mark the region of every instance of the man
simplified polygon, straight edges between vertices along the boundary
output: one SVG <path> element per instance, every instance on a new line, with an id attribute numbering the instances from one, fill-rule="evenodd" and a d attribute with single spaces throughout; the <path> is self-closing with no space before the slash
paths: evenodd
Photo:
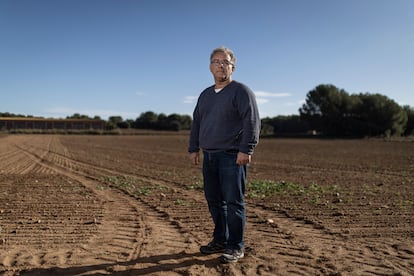
<path id="1" fill-rule="evenodd" d="M 258 110 L 254 94 L 246 85 L 232 80 L 232 74 L 235 69 L 235 55 L 229 48 L 221 47 L 213 50 L 210 56 L 210 70 L 214 78 L 215 84 L 205 89 L 200 95 L 193 114 L 193 122 L 191 128 L 189 150 L 191 162 L 195 165 L 199 163 L 199 149 L 203 150 L 203 169 L 204 191 L 214 225 L 213 240 L 207 245 L 199 247 L 203 254 L 225 253 L 219 257 L 223 263 L 236 262 L 244 256 L 244 236 L 246 217 L 244 199 L 247 166 L 251 161 L 251 156 L 255 147 L 259 141 L 260 121 Z"/>

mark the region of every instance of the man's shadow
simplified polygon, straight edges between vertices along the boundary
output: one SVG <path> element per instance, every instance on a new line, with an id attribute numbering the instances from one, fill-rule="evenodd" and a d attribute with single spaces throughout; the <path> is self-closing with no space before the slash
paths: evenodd
<path id="1" fill-rule="evenodd" d="M 85 266 L 77 266 L 62 268 L 56 267 L 41 269 L 43 268 L 36 268 L 20 271 L 19 275 L 32 276 L 36 275 L 47 276 L 63 276 L 78 275 L 88 273 L 87 275 L 137 275 L 141 275 L 154 274 L 160 272 L 176 271 L 178 269 L 182 269 L 189 268 L 194 265 L 202 265 L 208 268 L 217 267 L 220 263 L 219 259 L 214 255 L 211 255 L 211 258 L 206 260 L 200 258 L 207 256 L 200 253 L 183 253 L 156 255 L 148 257 L 139 257 L 138 259 L 125 262 L 117 262 L 107 263 Z M 114 271 L 116 266 L 133 266 L 140 263 L 147 264 L 144 268 L 133 268 L 120 271 Z M 170 260 L 174 260 L 174 263 L 169 263 Z M 107 273 L 98 272 L 103 270 Z M 98 271 L 95 273 L 92 271 Z"/>

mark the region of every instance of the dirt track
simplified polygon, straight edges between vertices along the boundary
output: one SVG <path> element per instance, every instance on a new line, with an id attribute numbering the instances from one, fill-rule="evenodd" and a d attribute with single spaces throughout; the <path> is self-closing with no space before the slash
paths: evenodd
<path id="1" fill-rule="evenodd" d="M 278 275 L 414 275 L 414 269 L 414 143 L 370 141 L 263 140 L 257 150 L 248 178 L 292 181 L 296 183 L 327 185 L 338 184 L 340 190 L 319 199 L 288 195 L 247 199 L 246 257 L 236 264 L 224 265 L 219 263 L 216 255 L 204 256 L 198 253 L 199 246 L 209 241 L 212 228 L 203 194 L 199 187 L 201 181 L 200 167 L 190 166 L 186 153 L 187 137 L 178 135 L 152 136 L 74 136 L 23 135 L 0 137 L 0 272 L 6 275 Z"/>

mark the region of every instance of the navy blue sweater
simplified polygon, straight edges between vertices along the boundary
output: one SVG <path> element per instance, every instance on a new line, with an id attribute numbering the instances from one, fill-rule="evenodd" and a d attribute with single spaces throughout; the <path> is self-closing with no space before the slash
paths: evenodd
<path id="1" fill-rule="evenodd" d="M 252 91 L 245 85 L 236 81 L 232 81 L 217 94 L 214 90 L 214 86 L 206 88 L 200 95 L 193 114 L 193 120 L 191 128 L 189 147 L 188 152 L 198 152 L 200 148 L 206 151 L 237 150 L 251 155 L 259 140 L 260 124 L 260 119 L 255 97 Z"/>

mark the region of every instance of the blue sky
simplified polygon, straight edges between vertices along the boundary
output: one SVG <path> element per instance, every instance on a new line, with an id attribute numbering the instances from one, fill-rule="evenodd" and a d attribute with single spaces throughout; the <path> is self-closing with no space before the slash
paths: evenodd
<path id="1" fill-rule="evenodd" d="M 247 84 L 256 94 L 261 117 L 297 114 L 308 92 L 320 84 L 332 84 L 352 94 L 364 92 L 384 94 L 399 104 L 414 106 L 414 0 L 262 0 L 254 1 L 232 0 L 98 0 L 0 0 L 0 111 L 37 116 L 61 118 L 77 113 L 93 116 L 98 115 L 105 119 L 109 116 L 121 116 L 125 119 L 134 119 L 144 112 L 192 114 L 196 99 L 203 89 L 214 83 L 209 68 L 209 56 L 213 48 L 224 45 L 234 50 L 237 60 L 233 79 Z"/>

